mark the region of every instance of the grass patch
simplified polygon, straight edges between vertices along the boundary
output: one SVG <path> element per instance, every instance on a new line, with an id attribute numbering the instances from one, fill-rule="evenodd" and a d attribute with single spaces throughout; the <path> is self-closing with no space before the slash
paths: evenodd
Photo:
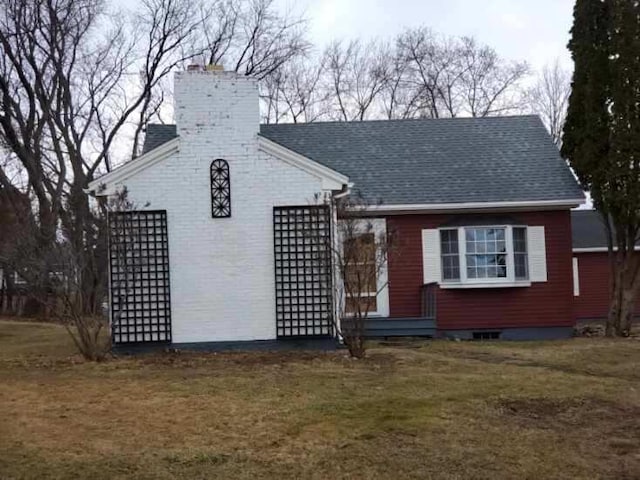
<path id="1" fill-rule="evenodd" d="M 66 333 L 61 326 L 0 321 L 0 478 L 134 478 L 139 479 L 208 478 L 435 478 L 439 479 L 640 478 L 640 342 L 633 340 L 581 339 L 559 342 L 523 343 L 433 342 L 375 346 L 364 361 L 349 360 L 343 352 L 205 353 L 177 353 L 115 358 L 100 364 L 84 362 L 75 355 Z"/>

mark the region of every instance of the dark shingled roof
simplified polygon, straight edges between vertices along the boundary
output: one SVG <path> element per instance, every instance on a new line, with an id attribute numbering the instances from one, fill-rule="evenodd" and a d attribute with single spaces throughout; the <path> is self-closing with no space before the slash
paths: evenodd
<path id="1" fill-rule="evenodd" d="M 606 230 L 600 214 L 595 210 L 574 210 L 571 217 L 572 221 L 572 228 L 573 248 L 608 248 L 607 241 Z M 640 239 L 636 244 L 636 248 L 640 247 Z"/>
<path id="2" fill-rule="evenodd" d="M 173 139 L 177 137 L 176 125 L 170 124 L 147 124 L 142 154 L 144 154 Z"/>
<path id="3" fill-rule="evenodd" d="M 261 125 L 260 135 L 348 176 L 360 193 L 371 201 L 387 204 L 425 204 L 510 201 L 570 200 L 583 198 L 583 194 L 537 115 L 505 117 L 401 120 L 353 122 L 323 122 L 304 124 L 283 124 Z M 175 137 L 176 133 L 169 125 L 148 125 L 145 152 Z"/>
<path id="4" fill-rule="evenodd" d="M 604 224 L 599 213 L 595 210 L 576 210 L 571 212 L 573 248 L 607 248 L 606 232 Z"/>

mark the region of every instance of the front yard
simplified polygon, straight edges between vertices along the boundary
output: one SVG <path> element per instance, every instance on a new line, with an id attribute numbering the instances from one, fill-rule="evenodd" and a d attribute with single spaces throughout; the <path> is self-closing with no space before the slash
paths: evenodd
<path id="1" fill-rule="evenodd" d="M 141 479 L 198 478 L 416 478 L 463 479 L 640 478 L 640 340 L 579 339 L 544 343 L 479 343 L 427 342 L 395 347 L 376 346 L 365 361 L 347 360 L 344 352 L 288 353 L 168 354 L 114 359 L 99 365 L 78 360 L 63 328 L 53 325 L 0 321 L 0 478 L 132 478 Z"/>

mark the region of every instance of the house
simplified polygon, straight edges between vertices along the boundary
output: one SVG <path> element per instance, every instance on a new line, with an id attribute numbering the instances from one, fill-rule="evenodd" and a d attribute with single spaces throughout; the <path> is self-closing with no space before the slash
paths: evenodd
<path id="1" fill-rule="evenodd" d="M 572 212 L 573 264 L 574 292 L 574 322 L 581 323 L 606 320 L 608 314 L 610 299 L 610 264 L 606 231 L 599 212 L 592 210 L 577 210 Z M 635 312 L 636 317 L 640 318 L 640 299 L 638 299 Z M 640 241 L 635 248 L 640 253 Z"/>
<path id="2" fill-rule="evenodd" d="M 321 246 L 300 239 L 309 224 L 323 236 L 333 236 L 336 221 L 331 206 L 337 196 L 360 195 L 369 203 L 364 213 L 380 232 L 393 230 L 399 239 L 381 282 L 368 327 L 370 334 L 520 339 L 567 337 L 574 324 L 570 210 L 584 202 L 584 195 L 536 116 L 259 125 L 258 85 L 254 79 L 227 72 L 199 69 L 175 74 L 175 125 L 148 125 L 143 155 L 89 184 L 88 191 L 109 197 L 125 187 L 136 210 L 111 215 L 110 262 L 111 287 L 110 294 L 114 342 L 121 345 L 164 341 L 179 345 L 217 342 L 229 346 L 250 342 L 267 343 L 287 339 L 333 339 L 336 303 L 331 286 L 336 279 L 330 268 L 310 268 L 309 260 Z"/>

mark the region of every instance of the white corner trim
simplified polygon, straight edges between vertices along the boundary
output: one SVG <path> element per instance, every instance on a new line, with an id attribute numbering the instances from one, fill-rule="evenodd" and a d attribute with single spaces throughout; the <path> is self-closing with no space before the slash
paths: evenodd
<path id="1" fill-rule="evenodd" d="M 258 138 L 258 145 L 260 150 L 277 158 L 282 161 L 318 177 L 322 180 L 322 188 L 325 190 L 338 190 L 342 189 L 343 185 L 349 184 L 349 178 L 341 173 L 335 171 L 283 146 L 264 137 L 259 135 Z"/>
<path id="2" fill-rule="evenodd" d="M 364 210 L 380 212 L 395 213 L 410 213 L 420 211 L 425 211 L 431 213 L 435 213 L 457 211 L 464 211 L 468 212 L 492 210 L 510 210 L 547 209 L 575 207 L 585 203 L 585 199 L 570 199 L 567 200 L 516 201 L 490 202 L 443 203 L 423 204 L 404 204 L 376 205 L 363 207 Z"/>
<path id="3" fill-rule="evenodd" d="M 99 196 L 109 195 L 114 193 L 116 184 L 124 181 L 145 169 L 165 159 L 179 150 L 179 137 L 176 137 L 141 156 L 124 164 L 108 173 L 89 183 L 88 187 L 85 192 L 90 193 L 94 193 Z"/>

